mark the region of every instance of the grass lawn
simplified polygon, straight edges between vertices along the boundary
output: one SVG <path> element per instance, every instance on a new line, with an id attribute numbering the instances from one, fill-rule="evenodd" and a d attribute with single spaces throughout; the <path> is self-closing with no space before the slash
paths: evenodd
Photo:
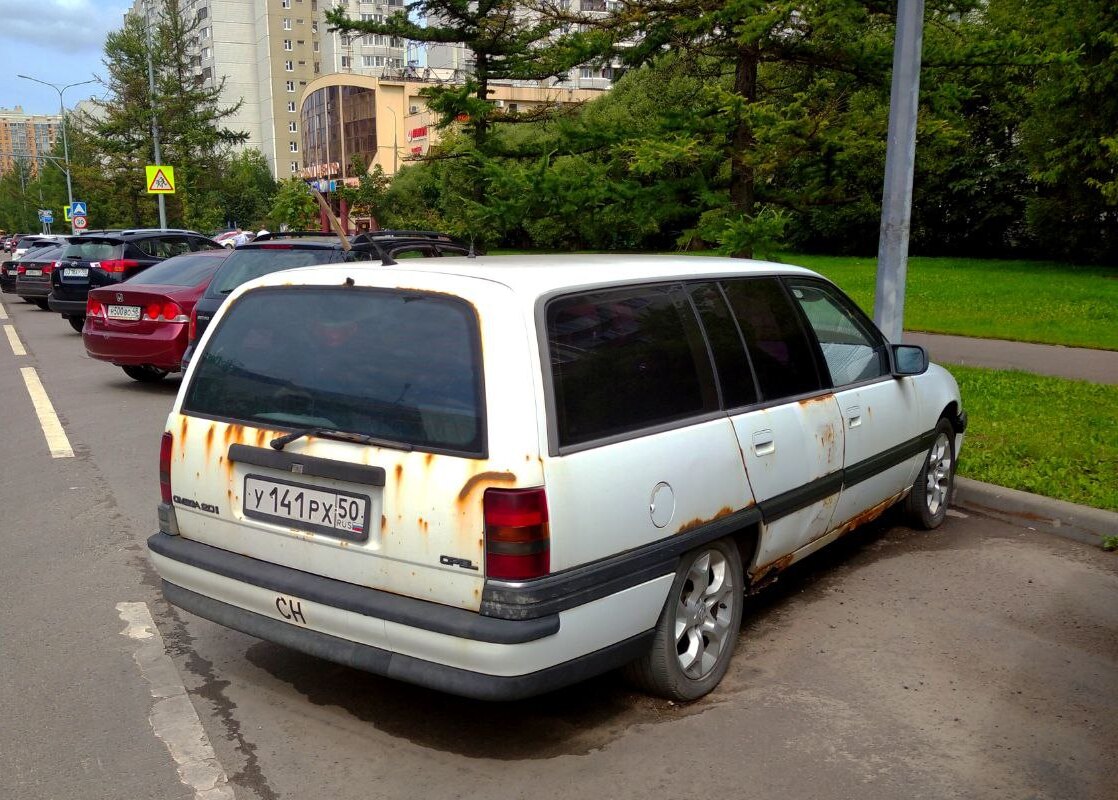
<path id="1" fill-rule="evenodd" d="M 959 474 L 970 478 L 1085 505 L 1118 511 L 1118 387 L 1017 372 L 947 365 L 958 382 L 970 423 L 959 462 Z"/>
<path id="2" fill-rule="evenodd" d="M 1118 350 L 1118 270 L 1035 261 L 913 257 L 909 260 L 906 280 L 905 327 L 910 330 L 1083 347 Z M 785 253 L 779 260 L 812 268 L 836 282 L 864 308 L 872 313 L 875 284 L 875 258 L 817 256 Z"/>
<path id="3" fill-rule="evenodd" d="M 909 330 L 1113 350 L 1118 350 L 1118 270 L 1041 261 L 915 257 L 909 259 L 906 280 L 905 327 Z M 827 276 L 845 290 L 872 316 L 875 283 L 876 257 L 825 256 L 785 253 L 773 257 L 781 262 L 802 265 Z M 492 254 L 523 254 L 528 251 L 496 250 Z M 708 251 L 693 255 L 716 255 Z"/>

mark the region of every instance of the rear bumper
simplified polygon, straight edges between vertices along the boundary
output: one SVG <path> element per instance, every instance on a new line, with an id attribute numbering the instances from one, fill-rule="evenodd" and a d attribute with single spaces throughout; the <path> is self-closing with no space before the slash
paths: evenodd
<path id="1" fill-rule="evenodd" d="M 44 298 L 49 296 L 51 292 L 51 287 L 49 283 L 36 284 L 23 281 L 17 281 L 15 289 L 16 293 L 21 297 L 32 298 Z"/>
<path id="2" fill-rule="evenodd" d="M 175 372 L 179 370 L 183 351 L 186 341 L 186 324 L 166 325 L 167 330 L 158 329 L 142 334 L 116 330 L 105 330 L 103 321 L 87 319 L 86 327 L 83 333 L 83 343 L 90 357 L 120 366 L 129 365 L 150 365 Z"/>
<path id="3" fill-rule="evenodd" d="M 153 562 L 162 576 L 165 599 L 181 608 L 231 628 L 327 659 L 385 676 L 455 694 L 486 700 L 513 700 L 560 688 L 631 661 L 650 646 L 653 629 L 674 575 L 663 576 L 562 612 L 531 619 L 508 620 L 370 589 L 242 556 L 161 532 L 148 540 Z"/>
<path id="4" fill-rule="evenodd" d="M 48 296 L 48 306 L 51 310 L 62 314 L 65 316 L 84 316 L 86 308 L 86 300 L 64 300 L 56 298 L 53 293 Z"/>

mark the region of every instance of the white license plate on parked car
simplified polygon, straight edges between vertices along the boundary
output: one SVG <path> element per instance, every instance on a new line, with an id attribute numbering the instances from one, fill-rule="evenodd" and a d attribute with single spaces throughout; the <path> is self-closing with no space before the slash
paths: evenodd
<path id="1" fill-rule="evenodd" d="M 88 277 L 88 268 L 74 268 L 70 267 L 68 268 L 64 268 L 62 273 L 64 277 Z"/>
<path id="2" fill-rule="evenodd" d="M 107 318 L 116 320 L 137 321 L 140 319 L 140 306 L 135 306 L 109 305 L 106 309 L 106 314 Z"/>
<path id="3" fill-rule="evenodd" d="M 29 269 L 24 273 L 28 277 L 42 277 L 42 270 L 38 269 Z"/>
<path id="4" fill-rule="evenodd" d="M 244 482 L 243 511 L 249 517 L 318 532 L 354 541 L 364 541 L 368 538 L 370 507 L 370 498 L 366 495 L 322 489 L 299 483 L 266 478 L 256 475 L 247 475 Z"/>

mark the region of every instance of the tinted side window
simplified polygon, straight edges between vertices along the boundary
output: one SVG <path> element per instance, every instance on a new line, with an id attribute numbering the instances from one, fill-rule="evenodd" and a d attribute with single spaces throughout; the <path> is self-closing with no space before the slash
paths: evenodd
<path id="1" fill-rule="evenodd" d="M 433 247 L 425 246 L 413 246 L 392 251 L 391 255 L 393 259 L 397 260 L 419 258 L 437 257 L 438 254 Z"/>
<path id="2" fill-rule="evenodd" d="M 885 342 L 860 311 L 830 286 L 816 281 L 788 280 L 789 288 L 804 312 L 819 341 L 833 384 L 839 386 L 875 378 L 891 373 Z"/>
<path id="3" fill-rule="evenodd" d="M 745 340 L 763 399 L 770 400 L 816 391 L 822 388 L 810 341 L 800 322 L 799 314 L 777 278 L 756 278 L 724 281 L 723 287 Z"/>
<path id="4" fill-rule="evenodd" d="M 724 405 L 729 409 L 756 403 L 759 398 L 741 334 L 723 295 L 716 284 L 707 283 L 690 287 L 691 295 L 699 314 L 714 356 Z"/>
<path id="5" fill-rule="evenodd" d="M 571 445 L 681 419 L 719 408 L 712 370 L 699 327 L 683 292 L 663 287 L 644 287 L 565 297 L 548 304 L 546 317 L 560 445 Z"/>

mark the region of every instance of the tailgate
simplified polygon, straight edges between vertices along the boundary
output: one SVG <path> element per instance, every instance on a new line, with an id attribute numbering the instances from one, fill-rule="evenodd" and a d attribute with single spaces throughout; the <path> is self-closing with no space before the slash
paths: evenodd
<path id="1" fill-rule="evenodd" d="M 244 555 L 363 586 L 473 610 L 480 608 L 485 562 L 482 498 L 486 487 L 514 487 L 522 481 L 512 471 L 514 464 L 417 452 L 407 452 L 312 437 L 290 444 L 282 452 L 269 447 L 269 441 L 287 432 L 179 415 L 173 427 L 172 490 L 180 535 Z M 533 474 L 526 485 L 539 484 L 540 476 Z"/>

